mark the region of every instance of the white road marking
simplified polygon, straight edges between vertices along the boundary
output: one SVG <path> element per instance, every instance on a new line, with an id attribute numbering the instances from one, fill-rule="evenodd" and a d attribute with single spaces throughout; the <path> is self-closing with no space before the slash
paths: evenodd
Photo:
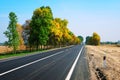
<path id="1" fill-rule="evenodd" d="M 26 64 L 15 68 L 5 72 L 1 73 L 0 72 L 0 76 L 2 76 L 6 74 L 14 71 L 22 68 L 33 64 L 46 59 L 54 56 L 64 52 L 65 51 L 62 51 L 58 52 L 55 54 L 42 58 L 32 62 Z"/>
<path id="2" fill-rule="evenodd" d="M 66 80 L 70 80 L 71 77 L 74 69 L 77 63 L 81 53 L 83 49 L 83 47 L 82 47 L 78 55 L 71 68 L 66 78 L 64 79 Z"/>

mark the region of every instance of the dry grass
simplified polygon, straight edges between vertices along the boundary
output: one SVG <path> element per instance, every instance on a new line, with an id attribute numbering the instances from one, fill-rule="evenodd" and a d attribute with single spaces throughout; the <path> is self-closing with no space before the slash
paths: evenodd
<path id="1" fill-rule="evenodd" d="M 86 46 L 88 55 L 89 62 L 90 60 L 89 66 L 91 70 L 90 71 L 92 72 L 91 77 L 91 78 L 95 76 L 96 75 L 92 75 L 94 72 L 95 74 L 94 70 L 95 72 L 95 68 L 99 68 L 102 72 L 103 70 L 103 74 L 107 77 L 107 80 L 120 80 L 120 47 L 113 46 L 107 45 L 108 46 L 104 45 L 105 46 Z M 102 65 L 103 63 L 103 57 L 105 54 L 107 58 L 106 59 L 107 63 L 107 67 L 105 68 L 104 69 Z M 91 56 L 92 53 L 94 56 Z"/>
<path id="2" fill-rule="evenodd" d="M 12 48 L 10 48 L 6 46 L 0 46 L 0 53 L 3 53 L 12 51 Z"/>
<path id="3" fill-rule="evenodd" d="M 10 52 L 14 49 L 7 47 L 9 46 L 0 46 L 0 54 L 7 53 L 5 52 Z M 20 50 L 25 50 L 26 49 L 24 45 L 22 45 L 17 49 Z"/>

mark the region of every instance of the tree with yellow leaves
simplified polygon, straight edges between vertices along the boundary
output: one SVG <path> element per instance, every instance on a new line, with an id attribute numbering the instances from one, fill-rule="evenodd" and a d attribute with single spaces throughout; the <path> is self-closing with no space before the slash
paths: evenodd
<path id="1" fill-rule="evenodd" d="M 93 45 L 100 45 L 100 36 L 95 32 L 94 32 L 92 37 L 92 41 Z"/>
<path id="2" fill-rule="evenodd" d="M 22 35 L 23 29 L 21 25 L 19 24 L 16 25 L 16 26 L 19 37 L 20 42 L 19 47 L 21 50 L 24 46 L 24 41 Z"/>
<path id="3" fill-rule="evenodd" d="M 55 45 L 60 45 L 61 44 L 61 40 L 63 33 L 61 32 L 60 19 L 61 18 L 56 18 L 52 21 L 52 25 L 50 29 L 50 36 L 49 40 L 52 45 L 57 46 Z"/>
<path id="4" fill-rule="evenodd" d="M 86 39 L 86 44 L 91 45 L 100 45 L 100 37 L 95 31 L 92 36 L 87 36 Z"/>
<path id="5" fill-rule="evenodd" d="M 64 46 L 72 44 L 79 44 L 80 42 L 80 41 L 67 27 L 68 21 L 65 19 L 63 19 L 63 20 L 59 18 L 55 18 L 52 22 L 52 24 L 50 32 L 49 43 L 50 43 L 55 46 L 59 46 L 57 45 L 62 46 L 60 45 Z"/>

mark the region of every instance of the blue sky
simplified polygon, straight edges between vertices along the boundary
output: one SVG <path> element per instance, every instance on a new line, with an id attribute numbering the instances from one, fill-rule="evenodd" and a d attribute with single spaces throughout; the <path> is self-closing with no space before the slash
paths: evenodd
<path id="1" fill-rule="evenodd" d="M 11 11 L 16 13 L 16 14 L 18 18 L 18 23 L 23 24 L 27 19 L 31 19 L 33 11 L 37 8 L 41 7 L 42 6 L 50 6 L 52 10 L 54 18 L 57 17 L 59 17 L 63 19 L 67 19 L 69 22 L 68 27 L 76 36 L 80 35 L 84 36 L 84 38 L 89 35 L 91 36 L 93 32 L 97 32 L 101 37 L 101 41 L 116 41 L 120 40 L 120 4 L 120 0 L 0 0 L 0 42 L 3 42 L 7 40 L 4 34 L 3 33 L 7 28 L 9 21 L 8 15 Z"/>

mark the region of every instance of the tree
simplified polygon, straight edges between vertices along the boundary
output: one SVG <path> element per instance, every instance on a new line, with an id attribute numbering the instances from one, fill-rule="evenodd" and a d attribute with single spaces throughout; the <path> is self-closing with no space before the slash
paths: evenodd
<path id="1" fill-rule="evenodd" d="M 50 43 L 55 46 L 62 44 L 61 43 L 61 41 L 63 33 L 61 31 L 60 20 L 62 19 L 58 18 L 56 18 L 52 21 L 52 25 L 50 29 L 49 43 Z"/>
<path id="2" fill-rule="evenodd" d="M 83 42 L 83 37 L 82 36 L 78 36 L 78 37 L 80 41 L 80 43 Z"/>
<path id="3" fill-rule="evenodd" d="M 63 19 L 63 20 L 59 18 L 55 18 L 52 22 L 52 25 L 50 31 L 49 43 L 50 43 L 55 46 L 59 46 L 57 45 L 62 46 L 60 45 L 64 46 L 72 44 L 79 44 L 80 42 L 80 41 L 67 27 L 68 21 L 65 19 Z"/>
<path id="4" fill-rule="evenodd" d="M 92 40 L 93 45 L 100 45 L 100 36 L 95 32 L 94 31 L 92 38 L 93 42 Z"/>
<path id="5" fill-rule="evenodd" d="M 92 36 L 87 36 L 86 39 L 86 44 L 91 45 L 100 45 L 100 36 L 96 33 L 94 32 Z"/>
<path id="6" fill-rule="evenodd" d="M 22 25 L 18 24 L 17 23 L 16 28 L 19 36 L 20 42 L 19 47 L 21 50 L 24 46 L 24 41 L 22 35 L 23 30 Z"/>
<path id="7" fill-rule="evenodd" d="M 89 45 L 92 45 L 92 36 L 87 36 L 86 38 L 86 42 L 85 43 Z"/>
<path id="8" fill-rule="evenodd" d="M 63 45 L 67 45 L 70 38 L 69 35 L 69 29 L 67 28 L 68 22 L 65 18 L 63 21 L 62 19 L 60 25 L 61 23 L 61 30 L 63 34 L 62 37 L 62 43 Z"/>
<path id="9" fill-rule="evenodd" d="M 9 18 L 10 20 L 9 25 L 7 29 L 8 30 L 4 32 L 4 33 L 8 39 L 7 44 L 8 42 L 8 46 L 13 48 L 14 53 L 16 53 L 16 51 L 19 45 L 20 39 L 19 41 L 19 37 L 16 26 L 17 24 L 17 17 L 15 13 L 14 12 L 10 12 L 9 14 Z"/>
<path id="10" fill-rule="evenodd" d="M 28 45 L 29 47 L 28 42 L 29 44 L 28 39 L 30 35 L 30 27 L 31 29 L 30 24 L 31 20 L 26 20 L 24 24 L 22 26 L 23 30 L 22 35 L 24 42 L 24 43 L 27 47 Z"/>
<path id="11" fill-rule="evenodd" d="M 31 26 L 30 33 L 29 42 L 30 46 L 36 46 L 37 51 L 39 47 L 39 45 L 46 45 L 48 41 L 49 37 L 50 36 L 48 36 L 50 32 L 50 28 L 52 24 L 53 16 L 52 12 L 49 6 L 45 7 L 43 6 L 39 8 L 34 11 L 31 22 L 30 23 L 30 28 Z"/>

